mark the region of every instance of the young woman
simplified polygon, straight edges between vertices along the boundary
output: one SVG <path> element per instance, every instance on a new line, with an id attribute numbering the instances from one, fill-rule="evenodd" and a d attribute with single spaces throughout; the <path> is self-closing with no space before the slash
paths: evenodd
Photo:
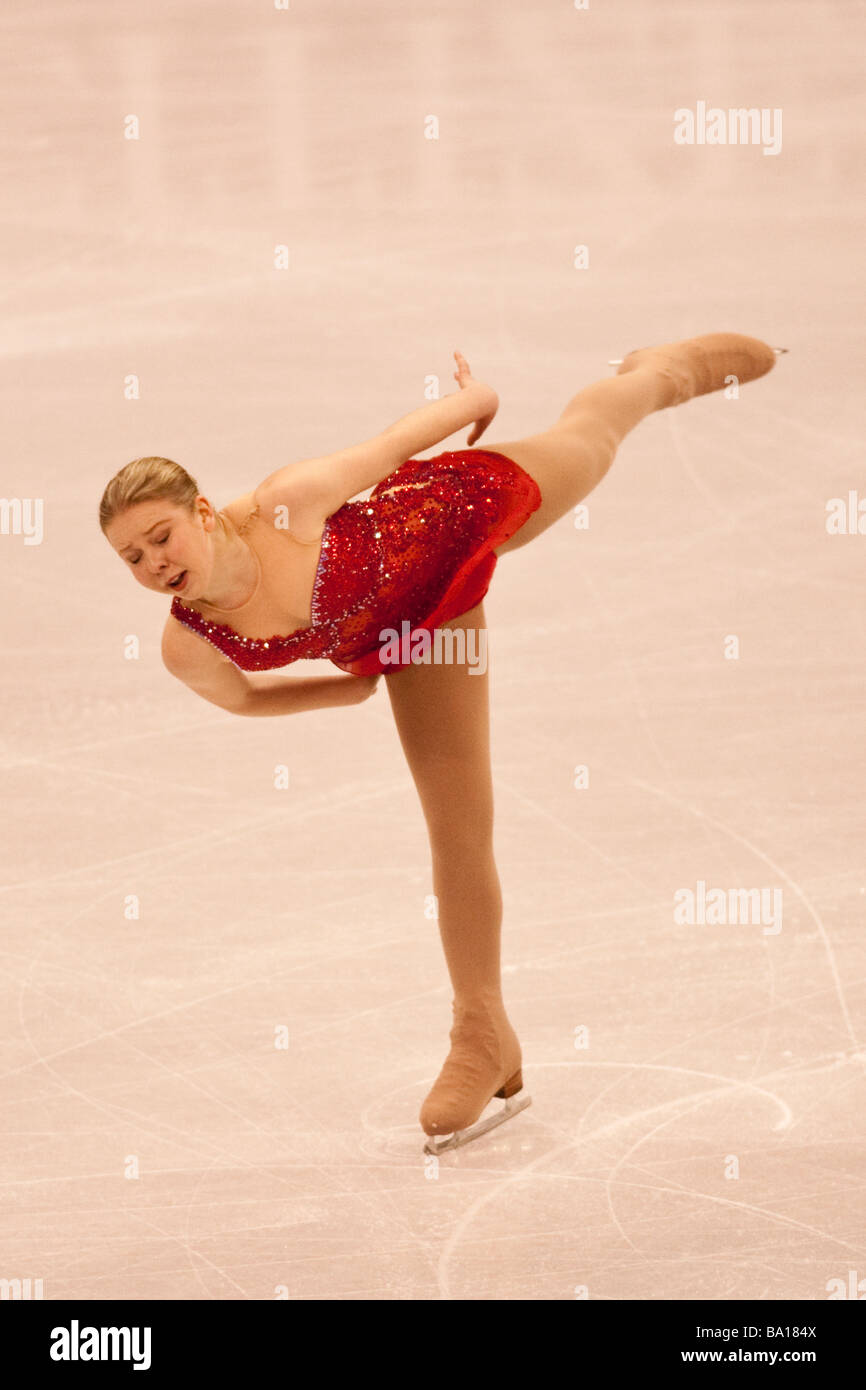
<path id="1" fill-rule="evenodd" d="M 183 467 L 165 458 L 142 458 L 126 465 L 108 482 L 98 510 L 102 531 L 141 585 L 173 598 L 161 649 L 167 670 L 207 700 L 241 716 L 276 715 L 362 701 L 384 673 L 395 721 L 428 827 L 440 932 L 454 995 L 450 1053 L 419 1114 L 426 1135 L 452 1137 L 427 1144 L 430 1153 L 464 1142 L 529 1103 L 522 1087 L 520 1044 L 504 1010 L 500 973 L 501 895 L 492 846 L 493 812 L 486 663 L 429 659 L 430 640 L 436 629 L 453 629 L 452 643 L 485 630 L 483 603 L 498 557 L 530 542 L 577 505 L 608 472 L 620 441 L 649 413 L 769 372 L 778 350 L 742 334 L 713 334 L 629 353 L 614 376 L 579 391 L 549 430 L 520 440 L 418 460 L 414 456 L 472 424 L 468 445 L 475 443 L 495 416 L 499 399 L 490 387 L 473 379 L 464 357 L 456 352 L 458 392 L 418 409 L 363 444 L 279 469 L 218 512 Z M 327 658 L 345 674 L 304 679 L 261 674 L 308 657 Z M 475 1123 L 493 1096 L 507 1099 L 497 1118 Z M 409 632 L 398 654 L 389 636 Z M 369 499 L 348 500 L 376 485 Z"/>

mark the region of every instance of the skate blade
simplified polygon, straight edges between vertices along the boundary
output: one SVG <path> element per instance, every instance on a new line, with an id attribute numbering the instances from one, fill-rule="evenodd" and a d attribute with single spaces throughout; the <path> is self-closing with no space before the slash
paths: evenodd
<path id="1" fill-rule="evenodd" d="M 518 1093 L 506 1101 L 499 1111 L 485 1120 L 480 1121 L 466 1129 L 455 1133 L 443 1139 L 430 1138 L 424 1145 L 424 1153 L 437 1155 L 449 1150 L 466 1145 L 512 1118 L 531 1104 L 531 1096 Z"/>

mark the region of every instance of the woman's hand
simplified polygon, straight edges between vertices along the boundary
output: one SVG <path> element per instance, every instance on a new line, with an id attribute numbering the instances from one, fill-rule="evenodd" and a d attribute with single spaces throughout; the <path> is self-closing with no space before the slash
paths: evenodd
<path id="1" fill-rule="evenodd" d="M 353 703 L 361 703 L 373 694 L 381 677 L 381 673 L 368 676 L 351 676 L 347 678 L 353 682 L 349 692 Z"/>
<path id="2" fill-rule="evenodd" d="M 471 447 L 481 436 L 494 418 L 498 409 L 498 396 L 491 388 L 473 378 L 468 363 L 465 358 L 459 351 L 454 351 L 454 356 L 458 370 L 453 374 L 461 390 L 474 386 L 480 388 L 488 394 L 489 400 L 489 408 L 477 418 L 467 441 L 467 446 Z"/>

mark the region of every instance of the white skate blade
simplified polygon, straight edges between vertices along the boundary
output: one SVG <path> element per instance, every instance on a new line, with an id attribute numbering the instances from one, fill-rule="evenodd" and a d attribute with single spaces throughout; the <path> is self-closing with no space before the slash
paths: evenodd
<path id="1" fill-rule="evenodd" d="M 506 1101 L 498 1112 L 486 1119 L 482 1120 L 462 1131 L 458 1131 L 444 1139 L 429 1138 L 424 1146 L 424 1152 L 435 1155 L 468 1144 L 513 1117 L 531 1104 L 531 1096 L 519 1092 Z"/>

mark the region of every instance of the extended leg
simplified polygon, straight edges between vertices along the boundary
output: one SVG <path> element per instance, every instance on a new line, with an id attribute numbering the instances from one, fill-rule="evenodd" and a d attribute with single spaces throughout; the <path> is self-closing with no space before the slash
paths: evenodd
<path id="1" fill-rule="evenodd" d="M 537 481 L 543 498 L 540 506 L 513 537 L 496 549 L 497 556 L 525 545 L 577 505 L 601 481 L 613 462 L 619 443 L 647 414 L 723 387 L 731 380 L 747 382 L 768 372 L 775 361 L 775 351 L 762 341 L 739 334 L 713 334 L 628 354 L 616 376 L 595 383 L 574 396 L 551 429 L 520 440 L 484 446 L 512 458 Z"/>
<path id="2" fill-rule="evenodd" d="M 547 431 L 515 441 L 486 445 L 516 461 L 540 485 L 542 504 L 510 539 L 496 549 L 497 556 L 525 545 L 581 502 L 605 476 L 613 461 L 620 442 L 647 415 L 667 404 L 664 380 L 649 368 L 593 383 L 572 398 L 554 425 Z"/>

